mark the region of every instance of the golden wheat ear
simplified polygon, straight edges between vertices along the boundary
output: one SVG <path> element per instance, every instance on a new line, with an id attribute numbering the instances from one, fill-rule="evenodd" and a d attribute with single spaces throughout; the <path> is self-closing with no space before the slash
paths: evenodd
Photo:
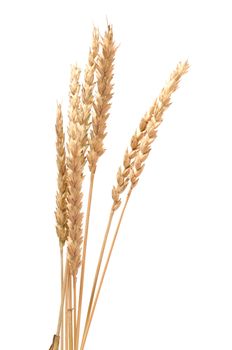
<path id="1" fill-rule="evenodd" d="M 149 154 L 151 149 L 151 145 L 157 136 L 157 131 L 159 126 L 163 120 L 163 115 L 166 110 L 171 104 L 171 98 L 172 94 L 176 91 L 179 85 L 182 76 L 188 72 L 189 66 L 188 61 L 184 62 L 180 62 L 170 76 L 170 77 L 164 88 L 161 90 L 160 94 L 150 109 L 142 119 L 140 123 L 139 129 L 137 133 L 139 140 L 136 150 L 131 175 L 131 187 L 134 188 L 137 184 L 140 176 L 143 170 L 145 165 L 145 161 Z"/>
<path id="2" fill-rule="evenodd" d="M 84 146 L 84 128 L 79 121 L 79 116 L 81 112 L 80 105 L 80 86 L 79 81 L 80 75 L 80 71 L 77 66 L 72 66 L 71 72 L 70 95 L 70 101 L 69 120 L 68 133 L 69 137 L 68 148 L 67 166 L 68 184 L 67 209 L 68 217 L 68 256 L 71 274 L 76 275 L 81 262 L 82 227 L 82 221 L 83 217 L 82 208 L 82 195 L 83 170 L 85 162 L 83 150 Z"/>
<path id="3" fill-rule="evenodd" d="M 95 80 L 96 76 L 96 62 L 98 57 L 100 41 L 99 43 L 99 30 L 94 27 L 92 37 L 92 44 L 90 50 L 89 49 L 88 61 L 85 68 L 84 79 L 83 86 L 82 84 L 81 98 L 83 114 L 83 123 L 85 124 L 86 132 L 86 151 L 89 144 L 89 129 L 91 125 L 91 116 L 93 107 L 94 97 L 94 93 L 96 82 Z"/>
<path id="4" fill-rule="evenodd" d="M 89 163 L 89 167 L 91 172 L 95 172 L 98 159 L 105 151 L 103 143 L 104 139 L 106 135 L 106 123 L 109 116 L 109 110 L 111 105 L 111 101 L 113 94 L 113 85 L 112 81 L 113 77 L 114 62 L 116 50 L 117 49 L 114 41 L 113 32 L 112 26 L 108 25 L 107 29 L 103 37 L 101 42 L 99 55 L 97 57 L 96 67 L 97 81 L 97 94 L 95 100 L 93 104 L 94 109 L 94 113 L 92 121 L 92 129 L 90 133 L 90 147 L 87 158 Z"/>
<path id="5" fill-rule="evenodd" d="M 57 106 L 56 133 L 56 139 L 57 161 L 58 175 L 57 182 L 58 188 L 56 198 L 56 206 L 57 206 L 55 214 L 56 218 L 56 230 L 58 238 L 59 238 L 60 246 L 63 247 L 67 238 L 67 201 L 66 203 L 67 197 L 67 172 L 66 165 L 65 142 L 65 137 L 63 129 L 63 119 L 61 107 L 59 103 Z"/>
<path id="6" fill-rule="evenodd" d="M 69 278 L 67 292 L 69 315 L 69 342 L 72 349 L 72 343 L 76 343 L 77 302 L 76 295 L 77 274 L 81 264 L 82 256 L 83 227 L 83 219 L 82 202 L 83 196 L 82 189 L 84 174 L 83 174 L 86 161 L 85 154 L 87 137 L 86 136 L 86 125 L 83 119 L 83 110 L 81 104 L 81 87 L 79 82 L 80 76 L 80 70 L 75 64 L 71 70 L 70 95 L 70 103 L 69 118 L 68 133 L 69 137 L 68 148 L 67 166 L 68 180 L 68 194 L 67 199 L 68 211 L 68 232 L 67 257 L 69 264 Z"/>

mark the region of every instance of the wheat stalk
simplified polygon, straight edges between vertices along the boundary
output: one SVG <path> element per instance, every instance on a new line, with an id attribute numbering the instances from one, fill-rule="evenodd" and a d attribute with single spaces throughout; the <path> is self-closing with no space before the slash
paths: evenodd
<path id="1" fill-rule="evenodd" d="M 50 349 L 53 350 L 58 350 L 60 337 L 59 335 L 60 333 L 61 326 L 63 322 L 63 315 L 64 303 L 66 291 L 67 290 L 69 266 L 67 262 L 66 261 L 66 266 L 64 275 L 63 288 L 61 297 L 61 301 L 59 313 L 57 328 L 56 334 L 54 336 L 52 345 Z M 67 347 L 66 348 L 67 350 Z"/>
<path id="2" fill-rule="evenodd" d="M 70 99 L 69 122 L 68 130 L 69 140 L 67 147 L 68 148 L 67 167 L 67 225 L 68 229 L 67 246 L 67 256 L 66 267 L 64 275 L 64 283 L 61 300 L 56 336 L 59 337 L 63 314 L 63 308 L 66 292 L 69 299 L 69 304 L 72 302 L 70 295 L 66 290 L 70 288 L 70 284 L 68 282 L 72 274 L 74 282 L 76 281 L 76 276 L 81 263 L 82 229 L 82 224 L 83 214 L 81 210 L 82 208 L 82 192 L 83 170 L 85 162 L 84 151 L 84 147 L 85 135 L 84 126 L 80 124 L 80 116 L 81 112 L 80 103 L 80 95 L 79 97 L 80 87 L 79 81 L 80 75 L 80 70 L 75 64 L 71 70 L 70 93 Z M 74 303 L 74 315 L 76 315 L 76 306 Z M 76 323 L 76 317 L 74 317 L 74 330 Z M 72 324 L 67 326 L 70 328 L 72 333 Z M 72 309 L 72 305 L 68 305 L 70 309 Z M 69 338 L 72 341 L 71 333 Z"/>
<path id="3" fill-rule="evenodd" d="M 109 115 L 109 111 L 111 104 L 110 102 L 113 95 L 112 91 L 113 87 L 112 81 L 113 77 L 114 59 L 116 51 L 116 47 L 114 41 L 112 28 L 109 24 L 100 44 L 101 50 L 98 55 L 95 56 L 96 60 L 97 90 L 97 95 L 93 103 L 94 113 L 92 120 L 92 126 L 89 138 L 89 149 L 87 157 L 90 171 L 91 172 L 89 192 L 87 209 L 83 250 L 83 255 L 81 279 L 80 285 L 79 302 L 77 326 L 77 330 L 78 334 L 77 339 L 77 348 L 78 350 L 79 340 L 80 324 L 82 300 L 84 281 L 84 277 L 87 243 L 89 224 L 91 206 L 94 181 L 97 164 L 99 158 L 104 152 L 103 142 L 106 135 L 106 123 Z M 97 43 L 93 46 L 97 47 Z"/>
<path id="4" fill-rule="evenodd" d="M 76 312 L 77 308 L 76 301 L 76 276 L 81 263 L 81 249 L 83 237 L 82 234 L 82 222 L 83 218 L 82 207 L 82 199 L 83 195 L 82 193 L 83 171 L 85 163 L 86 131 L 86 126 L 82 117 L 83 116 L 80 101 L 80 85 L 79 81 L 80 75 L 80 70 L 75 64 L 71 70 L 70 97 L 69 125 L 68 130 L 69 137 L 67 166 L 68 170 L 68 195 L 67 199 L 68 205 L 68 227 L 69 231 L 68 240 L 68 258 L 70 266 L 70 272 L 73 277 L 73 294 L 75 295 L 74 300 L 74 345 L 76 341 Z M 72 304 L 68 306 L 72 309 Z M 73 301 L 70 297 L 70 303 Z M 71 335 L 69 340 L 72 340 Z M 70 326 L 72 330 L 72 325 L 70 325 Z"/>
<path id="5" fill-rule="evenodd" d="M 93 33 L 92 44 L 91 48 L 89 52 L 88 63 L 86 67 L 85 72 L 84 83 L 82 89 L 82 103 L 83 117 L 86 128 L 86 136 L 87 148 L 90 142 L 88 131 L 91 123 L 90 122 L 91 113 L 93 105 L 94 98 L 93 94 L 95 82 L 96 64 L 96 60 L 98 55 L 99 49 L 99 33 L 98 29 L 94 28 Z M 80 280 L 79 296 L 78 311 L 77 322 L 74 335 L 75 348 L 78 349 L 79 343 L 79 339 L 81 318 L 82 304 L 84 283 L 86 255 L 89 225 L 90 214 L 92 197 L 94 181 L 94 172 L 91 172 L 90 183 L 86 216 L 84 236 L 83 245 L 83 251 Z"/>
<path id="6" fill-rule="evenodd" d="M 69 332 L 69 321 L 68 308 L 69 300 L 67 296 L 66 295 L 65 302 L 65 350 L 68 350 L 69 346 L 69 336 L 68 338 Z M 66 280 L 67 278 L 67 284 L 68 282 L 68 275 L 67 273 Z"/>
<path id="7" fill-rule="evenodd" d="M 57 181 L 58 189 L 56 197 L 56 204 L 57 206 L 55 214 L 56 220 L 56 231 L 59 239 L 60 249 L 60 262 L 61 284 L 61 294 L 62 296 L 63 284 L 63 249 L 65 242 L 67 238 L 67 172 L 66 165 L 65 142 L 65 137 L 63 129 L 63 118 L 61 106 L 60 104 L 57 104 L 57 108 L 56 129 L 56 140 L 57 160 L 58 176 Z M 63 339 L 63 323 L 62 321 L 61 338 L 61 350 L 63 350 L 64 346 Z"/>
<path id="8" fill-rule="evenodd" d="M 134 189 L 144 168 L 144 163 L 150 152 L 151 146 L 157 135 L 157 129 L 161 122 L 164 111 L 171 105 L 171 95 L 177 88 L 181 78 L 188 70 L 189 66 L 187 61 L 183 63 L 179 63 L 171 75 L 169 80 L 165 87 L 162 89 L 160 94 L 149 111 L 141 120 L 138 131 L 132 136 L 131 143 L 131 149 L 129 153 L 127 149 L 125 154 L 127 160 L 125 165 L 125 155 L 124 158 L 124 177 L 120 167 L 117 176 L 117 184 L 114 188 L 113 186 L 112 195 L 116 210 L 120 206 L 121 202 L 120 194 L 124 191 L 128 183 L 128 176 L 130 175 L 131 186 L 128 192 L 124 206 L 121 213 L 113 239 L 109 251 L 95 298 L 91 305 L 89 316 L 86 323 L 84 331 L 80 350 L 83 350 L 99 296 L 111 256 L 115 243 L 126 208 L 133 189 Z M 108 225 L 107 234 L 108 235 L 112 219 L 110 214 Z M 128 167 L 128 172 L 125 166 L 126 164 Z M 104 241 L 102 245 L 106 245 Z"/>

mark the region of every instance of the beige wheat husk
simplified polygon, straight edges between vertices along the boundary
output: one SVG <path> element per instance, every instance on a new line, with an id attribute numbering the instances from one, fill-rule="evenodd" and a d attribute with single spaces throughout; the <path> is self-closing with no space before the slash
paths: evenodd
<path id="1" fill-rule="evenodd" d="M 57 106 L 57 120 L 56 124 L 57 142 L 58 189 L 57 193 L 56 228 L 62 252 L 62 263 L 64 246 L 67 241 L 67 248 L 65 272 L 61 263 L 62 294 L 57 329 L 50 350 L 58 350 L 61 335 L 61 350 L 84 350 L 88 334 L 110 259 L 126 208 L 132 193 L 142 173 L 153 142 L 157 135 L 157 130 L 163 119 L 164 112 L 170 106 L 172 93 L 178 88 L 181 77 L 188 71 L 188 62 L 179 63 L 160 94 L 146 114 L 142 118 L 138 128 L 132 136 L 130 143 L 124 154 L 122 164 L 117 171 L 116 182 L 112 189 L 112 202 L 107 225 L 95 271 L 88 307 L 82 335 L 81 332 L 82 306 L 85 281 L 85 269 L 87 254 L 87 247 L 91 207 L 95 175 L 99 159 L 105 151 L 104 142 L 113 92 L 113 72 L 116 49 L 112 26 L 108 25 L 102 38 L 97 28 L 93 29 L 92 43 L 89 51 L 88 60 L 83 75 L 83 83 L 81 83 L 81 71 L 76 65 L 72 65 L 71 74 L 69 100 L 70 98 L 67 151 L 65 147 L 65 137 L 63 129 L 63 119 L 60 105 Z M 115 232 L 109 246 L 104 266 L 102 267 L 103 260 L 112 222 L 116 211 L 120 208 L 121 204 L 123 204 Z M 90 174 L 87 208 L 84 210 L 82 203 L 83 199 L 82 188 L 87 162 Z M 76 286 L 78 276 L 80 276 L 78 293 Z M 65 344 L 63 340 L 63 327 L 65 331 Z M 84 212 L 85 212 L 85 220 L 83 226 Z M 65 304 L 65 319 L 63 316 Z"/>

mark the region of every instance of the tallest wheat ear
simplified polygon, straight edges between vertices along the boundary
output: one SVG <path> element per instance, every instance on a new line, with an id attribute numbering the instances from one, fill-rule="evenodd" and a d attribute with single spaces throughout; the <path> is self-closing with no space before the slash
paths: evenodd
<path id="1" fill-rule="evenodd" d="M 126 208 L 132 192 L 135 186 L 138 182 L 140 176 L 144 168 L 144 163 L 150 152 L 151 146 L 157 135 L 157 129 L 161 122 L 164 111 L 170 106 L 172 93 L 177 89 L 181 78 L 188 71 L 189 65 L 187 61 L 183 63 L 179 63 L 171 75 L 169 80 L 164 88 L 162 89 L 160 94 L 149 111 L 141 121 L 139 128 L 135 135 L 132 137 L 131 146 L 131 151 L 126 150 L 124 157 L 124 163 L 123 172 L 120 167 L 117 176 L 117 186 L 112 189 L 113 204 L 118 208 L 121 203 L 120 195 L 126 188 L 130 178 L 131 185 L 126 198 L 116 229 L 107 257 L 100 281 L 93 304 L 91 308 L 91 311 L 85 327 L 80 350 L 83 350 L 95 310 L 104 279 L 115 243 L 121 224 Z M 109 231 L 109 221 L 111 224 L 111 214 L 110 216 L 106 233 Z M 130 172 L 127 171 L 130 166 Z"/>
<path id="2" fill-rule="evenodd" d="M 79 299 L 79 303 L 77 325 L 77 344 L 76 349 L 78 349 L 79 343 L 81 312 L 82 300 L 84 283 L 84 279 L 86 255 L 90 214 L 94 181 L 97 164 L 99 158 L 104 152 L 103 142 L 106 135 L 106 123 L 109 116 L 109 111 L 111 104 L 112 93 L 113 86 L 112 82 L 113 76 L 114 61 L 116 49 L 114 41 L 112 25 L 111 27 L 109 24 L 100 44 L 100 52 L 96 56 L 96 62 L 97 88 L 97 94 L 95 99 L 93 102 L 93 106 L 94 110 L 92 122 L 92 127 L 90 131 L 89 144 L 89 148 L 87 157 L 90 171 L 90 183 L 87 208 L 85 230 L 83 248 L 83 255 L 81 271 L 81 275 Z M 96 42 L 93 46 L 97 47 Z"/>

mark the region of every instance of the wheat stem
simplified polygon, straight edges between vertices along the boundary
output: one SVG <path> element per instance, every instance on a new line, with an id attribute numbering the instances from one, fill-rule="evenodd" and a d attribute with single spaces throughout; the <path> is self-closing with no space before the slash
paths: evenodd
<path id="1" fill-rule="evenodd" d="M 76 275 L 73 275 L 73 300 L 74 314 L 73 321 L 74 325 L 73 323 L 74 337 L 74 349 L 76 348 L 75 345 L 77 340 L 76 339 L 77 335 L 76 331 L 77 325 L 77 300 L 76 295 L 77 291 L 76 290 L 77 280 Z"/>
<path id="2" fill-rule="evenodd" d="M 92 197 L 94 182 L 95 173 L 91 172 L 90 184 L 89 189 L 88 201 L 87 208 L 86 217 L 85 228 L 83 246 L 82 260 L 81 269 L 80 285 L 79 296 L 78 311 L 77 324 L 75 329 L 76 337 L 75 345 L 75 349 L 78 350 L 79 344 L 80 329 L 81 319 L 82 302 L 83 296 L 84 281 L 85 271 L 86 253 L 87 249 L 88 235 L 89 227 L 90 213 L 91 209 Z"/>
<path id="3" fill-rule="evenodd" d="M 68 277 L 69 265 L 67 261 L 66 264 L 66 265 L 64 277 L 63 289 L 61 299 L 61 303 L 59 312 L 59 316 L 58 321 L 56 335 L 59 336 L 61 328 L 62 320 L 63 316 L 63 312 L 65 296 L 67 291 Z"/>
<path id="4" fill-rule="evenodd" d="M 111 209 L 109 216 L 107 227 L 105 233 L 104 238 L 101 249 L 96 270 L 93 284 L 91 294 L 90 300 L 89 302 L 87 314 L 85 324 L 84 331 L 84 333 L 88 324 L 88 320 L 90 316 L 96 288 L 98 278 L 102 261 L 105 249 L 106 244 L 108 237 L 110 229 L 114 214 L 115 210 Z"/>
<path id="5" fill-rule="evenodd" d="M 115 243 L 121 224 L 127 205 L 132 191 L 132 187 L 131 187 L 127 195 L 126 200 L 119 219 L 116 229 L 110 248 L 107 258 L 99 284 L 91 311 L 90 315 L 87 321 L 87 323 L 82 339 L 80 350 L 83 350 L 85 345 L 86 340 L 89 330 L 93 317 L 97 303 L 102 286 L 105 276 L 109 263 L 112 253 Z"/>
<path id="6" fill-rule="evenodd" d="M 63 245 L 61 245 L 60 248 L 60 270 L 61 286 L 61 298 L 62 296 L 63 288 L 64 268 L 63 250 Z M 64 350 L 64 322 L 63 311 L 62 313 L 62 318 L 61 331 L 60 342 L 61 350 Z"/>
<path id="7" fill-rule="evenodd" d="M 68 310 L 69 328 L 69 350 L 73 350 L 73 322 L 72 317 L 73 319 L 72 312 L 72 280 L 70 272 L 69 275 L 68 280 L 69 278 L 68 285 Z"/>
<path id="8" fill-rule="evenodd" d="M 66 290 L 65 307 L 65 350 L 69 350 L 69 340 L 68 336 L 69 332 L 68 315 L 68 303 L 67 290 Z"/>

